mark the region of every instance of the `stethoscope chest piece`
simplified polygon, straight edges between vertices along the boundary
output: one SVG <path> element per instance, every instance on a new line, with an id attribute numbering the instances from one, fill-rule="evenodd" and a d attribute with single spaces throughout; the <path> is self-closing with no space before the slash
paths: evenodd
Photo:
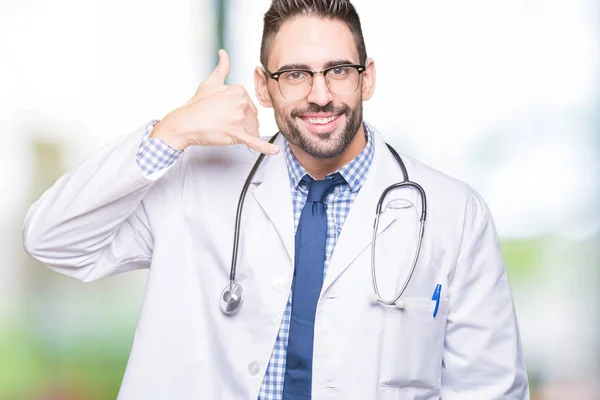
<path id="1" fill-rule="evenodd" d="M 219 301 L 222 312 L 228 315 L 232 315 L 238 311 L 243 301 L 243 295 L 244 297 L 243 289 L 241 285 L 235 282 L 232 282 L 226 286 L 222 292 Z"/>

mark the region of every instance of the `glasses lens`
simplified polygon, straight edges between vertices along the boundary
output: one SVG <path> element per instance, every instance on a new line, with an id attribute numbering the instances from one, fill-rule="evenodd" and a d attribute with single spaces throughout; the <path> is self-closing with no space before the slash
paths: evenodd
<path id="1" fill-rule="evenodd" d="M 292 100 L 297 100 L 302 99 L 307 96 L 311 89 L 312 83 L 312 76 L 308 73 L 304 71 L 288 71 L 281 74 L 278 81 L 281 94 L 286 98 Z"/>
<path id="2" fill-rule="evenodd" d="M 298 70 L 282 72 L 278 80 L 280 92 L 286 99 L 293 100 L 299 100 L 305 98 L 311 92 L 313 78 L 309 72 Z M 326 82 L 329 89 L 333 94 L 342 96 L 349 95 L 355 92 L 359 84 L 359 71 L 353 67 L 340 66 L 327 70 L 325 76 Z"/>
<path id="3" fill-rule="evenodd" d="M 329 90 L 334 94 L 343 96 L 345 95 L 349 95 L 355 92 L 358 87 L 359 81 L 359 73 L 357 69 L 353 67 L 348 67 L 340 66 L 328 70 L 326 74 L 326 79 Z"/>

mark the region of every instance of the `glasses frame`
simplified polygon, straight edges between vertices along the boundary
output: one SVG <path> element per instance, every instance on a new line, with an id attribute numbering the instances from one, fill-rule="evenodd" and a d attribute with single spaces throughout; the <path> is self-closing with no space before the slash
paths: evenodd
<path id="1" fill-rule="evenodd" d="M 277 81 L 279 90 L 283 97 L 289 100 L 301 100 L 305 98 L 310 94 L 315 75 L 322 75 L 325 79 L 326 85 L 328 90 L 333 94 L 337 96 L 348 96 L 356 92 L 356 91 L 360 85 L 359 83 L 353 92 L 344 95 L 340 95 L 333 92 L 330 88 L 326 77 L 327 73 L 334 69 L 342 67 L 348 67 L 355 68 L 359 74 L 359 79 L 362 72 L 366 71 L 366 66 L 358 64 L 339 64 L 327 68 L 323 70 L 313 71 L 306 69 L 297 68 L 285 69 L 281 70 L 271 73 L 267 68 L 263 66 L 264 71 L 268 77 L 276 81 Z M 282 91 L 279 81 L 280 76 L 287 72 L 303 72 L 308 73 L 311 77 L 311 88 L 304 97 L 291 99 L 285 96 Z"/>

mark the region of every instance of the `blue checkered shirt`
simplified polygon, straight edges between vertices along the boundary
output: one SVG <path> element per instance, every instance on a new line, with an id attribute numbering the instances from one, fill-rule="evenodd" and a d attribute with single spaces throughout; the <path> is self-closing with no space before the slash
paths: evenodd
<path id="1" fill-rule="evenodd" d="M 144 175 L 147 176 L 170 166 L 175 163 L 179 157 L 183 152 L 172 147 L 162 140 L 157 138 L 149 138 L 154 126 L 159 121 L 153 121 L 145 126 L 144 131 L 143 138 L 136 154 L 136 161 L 138 166 Z"/>
<path id="2" fill-rule="evenodd" d="M 326 199 L 327 207 L 328 227 L 326 249 L 326 257 L 323 273 L 325 275 L 335 245 L 352 204 L 363 184 L 374 155 L 373 133 L 368 126 L 364 123 L 367 145 L 354 159 L 337 171 L 331 173 L 339 172 L 344 178 L 347 184 L 336 186 Z M 290 293 L 280 328 L 266 373 L 261 388 L 258 400 L 282 400 L 285 372 L 285 368 L 290 324 L 292 295 Z M 148 137 L 152 129 L 152 124 L 148 124 L 136 158 L 137 164 L 146 176 L 169 166 L 175 162 L 182 152 L 172 148 L 162 140 Z M 301 212 L 307 198 L 308 190 L 307 186 L 301 179 L 308 173 L 299 163 L 286 141 L 284 145 L 292 195 L 295 229 L 297 228 Z"/>

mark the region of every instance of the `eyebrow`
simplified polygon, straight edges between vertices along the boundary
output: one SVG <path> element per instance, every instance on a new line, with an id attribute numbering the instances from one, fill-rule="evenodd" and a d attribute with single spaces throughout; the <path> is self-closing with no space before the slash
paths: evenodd
<path id="1" fill-rule="evenodd" d="M 278 69 L 278 71 L 291 70 L 299 69 L 304 70 L 311 70 L 310 66 L 306 64 L 286 64 Z M 351 64 L 353 65 L 354 63 L 348 60 L 344 59 L 340 60 L 330 61 L 324 64 L 323 69 L 325 69 L 333 67 L 340 65 Z"/>
<path id="2" fill-rule="evenodd" d="M 330 68 L 335 66 L 349 64 L 354 65 L 354 63 L 348 60 L 343 59 L 345 60 L 341 60 L 331 61 L 329 62 L 324 65 L 324 69 Z"/>

